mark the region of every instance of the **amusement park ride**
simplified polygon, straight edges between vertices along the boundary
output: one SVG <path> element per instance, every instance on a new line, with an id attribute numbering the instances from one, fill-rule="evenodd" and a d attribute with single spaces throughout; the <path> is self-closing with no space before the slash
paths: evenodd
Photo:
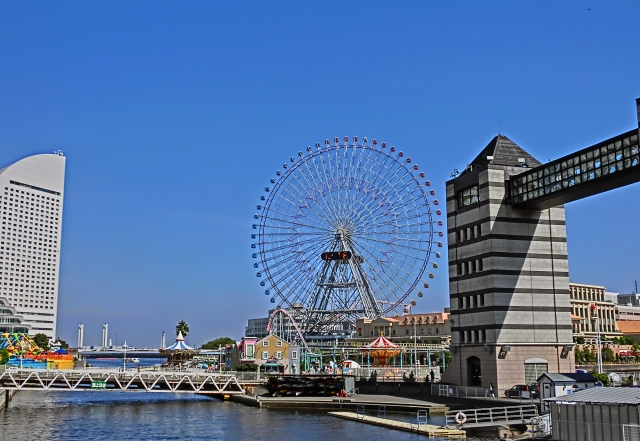
<path id="1" fill-rule="evenodd" d="M 68 351 L 56 346 L 47 351 L 39 347 L 29 335 L 24 333 L 2 333 L 0 336 L 0 349 L 4 349 L 8 351 L 10 358 L 7 364 L 11 366 L 28 367 L 39 367 L 44 368 L 48 367 L 65 368 L 69 368 L 73 367 L 73 356 L 68 353 Z"/>
<path id="2" fill-rule="evenodd" d="M 290 342 L 305 345 L 306 340 L 341 339 L 354 334 L 356 319 L 363 317 L 374 319 L 388 315 L 407 314 L 416 303 L 412 295 L 423 297 L 423 292 L 414 292 L 426 271 L 430 279 L 435 275 L 426 269 L 439 267 L 433 260 L 441 255 L 432 248 L 441 246 L 442 231 L 435 231 L 444 224 L 435 217 L 441 215 L 435 193 L 425 175 L 403 152 L 373 140 L 344 137 L 342 141 L 337 138 L 299 152 L 278 170 L 260 198 L 251 235 L 255 270 L 265 293 L 277 307 L 269 321 L 269 331 L 280 330 Z M 429 287 L 428 282 L 422 282 L 424 289 Z"/>

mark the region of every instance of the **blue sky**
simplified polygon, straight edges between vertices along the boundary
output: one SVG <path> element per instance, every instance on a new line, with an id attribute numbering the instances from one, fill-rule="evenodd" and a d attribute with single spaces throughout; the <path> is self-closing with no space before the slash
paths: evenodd
<path id="1" fill-rule="evenodd" d="M 452 169 L 464 167 L 499 130 L 543 162 L 637 127 L 634 99 L 640 96 L 640 62 L 637 45 L 638 2 L 272 2 L 136 2 L 5 3 L 0 19 L 0 167 L 26 156 L 61 149 L 67 156 L 58 329 L 61 337 L 75 343 L 77 323 L 85 323 L 85 343 L 99 344 L 102 322 L 109 322 L 112 337 L 140 346 L 158 344 L 163 330 L 169 334 L 180 319 L 190 323 L 192 345 L 222 335 L 241 337 L 247 318 L 263 316 L 270 305 L 255 276 L 250 253 L 252 215 L 263 187 L 287 158 L 308 145 L 336 136 L 368 136 L 400 146 L 422 167 L 441 196 Z M 630 292 L 639 274 L 637 253 L 640 186 L 636 185 L 566 205 L 570 274 L 573 282 L 600 284 L 614 291 Z M 441 267 L 429 295 L 420 302 L 416 311 L 435 311 L 448 305 L 447 269 Z"/>

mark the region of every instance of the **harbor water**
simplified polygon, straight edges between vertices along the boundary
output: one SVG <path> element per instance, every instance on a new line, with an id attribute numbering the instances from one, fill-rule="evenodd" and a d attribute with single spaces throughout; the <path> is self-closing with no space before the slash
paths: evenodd
<path id="1" fill-rule="evenodd" d="M 16 394 L 6 409 L 0 413 L 0 432 L 2 440 L 18 441 L 39 439 L 58 440 L 247 440 L 255 441 L 262 440 L 297 439 L 308 441 L 378 439 L 382 437 L 398 440 L 416 440 L 424 438 L 417 435 L 335 418 L 320 412 L 290 411 L 259 409 L 227 401 L 189 394 L 84 391 L 80 392 L 48 392 L 24 391 Z M 89 359 L 89 363 L 94 367 L 117 368 L 124 366 L 122 359 Z M 139 363 L 127 363 L 128 369 L 139 365 L 143 368 L 161 363 L 162 359 L 141 359 Z M 410 414 L 389 414 L 388 418 L 408 420 Z"/>
<path id="2" fill-rule="evenodd" d="M 303 440 L 307 441 L 391 439 L 398 440 L 416 440 L 425 438 L 417 435 L 335 418 L 319 412 L 284 411 L 253 408 L 236 403 L 187 394 L 106 392 L 46 392 L 24 391 L 16 394 L 5 411 L 0 412 L 0 429 L 1 439 L 15 441 L 42 439 L 51 440 L 249 440 Z"/>

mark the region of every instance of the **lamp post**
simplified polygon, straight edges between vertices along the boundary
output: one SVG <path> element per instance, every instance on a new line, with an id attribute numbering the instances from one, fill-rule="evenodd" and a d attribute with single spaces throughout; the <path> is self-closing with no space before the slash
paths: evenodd
<path id="1" fill-rule="evenodd" d="M 596 308 L 596 303 L 591 303 L 590 307 L 592 315 L 592 320 L 593 318 L 595 322 L 596 334 L 597 361 L 598 365 L 598 373 L 601 374 L 603 370 L 602 365 L 601 337 L 600 334 L 599 317 Z"/>

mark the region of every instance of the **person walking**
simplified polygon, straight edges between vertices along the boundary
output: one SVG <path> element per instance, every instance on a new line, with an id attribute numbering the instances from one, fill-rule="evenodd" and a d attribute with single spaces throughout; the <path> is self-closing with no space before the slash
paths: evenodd
<path id="1" fill-rule="evenodd" d="M 493 387 L 492 383 L 490 383 L 489 390 L 489 392 L 490 398 L 494 399 L 496 398 Z"/>

